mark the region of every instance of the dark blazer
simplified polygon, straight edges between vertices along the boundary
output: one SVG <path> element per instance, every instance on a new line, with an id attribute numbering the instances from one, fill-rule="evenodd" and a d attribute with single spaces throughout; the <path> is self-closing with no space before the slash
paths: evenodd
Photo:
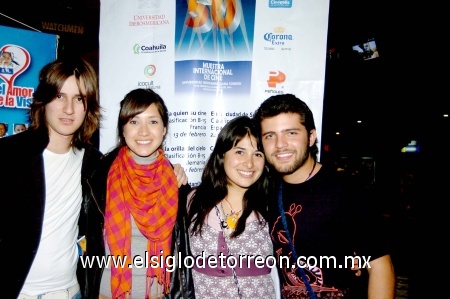
<path id="1" fill-rule="evenodd" d="M 43 157 L 43 152 L 49 142 L 48 132 L 45 128 L 39 131 L 28 130 L 19 134 L 0 139 L 0 188 L 1 192 L 0 241 L 0 255 L 2 259 L 2 268 L 7 269 L 2 279 L 3 291 L 2 298 L 17 298 L 20 292 L 35 257 L 40 241 L 44 215 L 45 199 L 45 177 Z M 103 227 L 103 214 L 100 208 L 102 204 L 97 202 L 91 191 L 91 177 L 101 156 L 100 152 L 94 147 L 86 145 L 82 164 L 81 179 L 83 200 L 80 209 L 79 227 L 80 235 L 86 235 L 86 254 L 92 256 L 104 256 Z M 83 298 L 98 298 L 99 287 L 102 269 L 96 265 L 90 268 L 83 268 L 79 262 L 77 272 L 77 276 Z"/>
<path id="2" fill-rule="evenodd" d="M 178 260 L 179 252 L 183 258 L 188 255 L 192 255 L 190 249 L 188 232 L 186 224 L 186 207 L 187 197 L 192 188 L 187 184 L 179 187 L 179 201 L 177 219 L 174 227 L 172 243 L 172 254 L 175 258 L 176 270 L 171 273 L 170 292 L 162 297 L 165 299 L 195 299 L 194 287 L 192 275 L 190 268 L 186 268 L 182 262 Z M 118 154 L 120 148 L 116 148 L 106 154 L 101 158 L 100 165 L 94 177 L 95 186 L 99 186 L 104 190 L 97 190 L 93 193 L 100 194 L 103 198 L 98 201 L 105 204 L 106 200 L 107 175 L 111 166 Z"/>
<path id="3" fill-rule="evenodd" d="M 176 271 L 171 273 L 170 292 L 162 298 L 167 299 L 195 299 L 195 294 L 192 273 L 192 268 L 185 268 L 183 261 L 178 259 L 179 253 L 183 259 L 185 256 L 192 256 L 190 248 L 189 234 L 187 222 L 187 214 L 186 210 L 187 202 L 187 197 L 191 189 L 191 187 L 187 184 L 186 186 L 182 186 L 179 190 L 179 203 L 177 219 L 173 232 L 172 247 L 172 254 L 175 258 L 175 263 Z"/>

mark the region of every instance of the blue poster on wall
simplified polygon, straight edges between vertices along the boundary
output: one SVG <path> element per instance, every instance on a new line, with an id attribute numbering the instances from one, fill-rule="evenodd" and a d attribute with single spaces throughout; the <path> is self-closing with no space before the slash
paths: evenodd
<path id="1" fill-rule="evenodd" d="M 175 41 L 176 45 L 175 69 L 175 89 L 177 93 L 192 93 L 238 95 L 249 96 L 251 91 L 253 48 L 256 2 L 247 0 L 228 1 L 227 8 L 217 7 L 217 3 L 213 1 L 210 5 L 203 4 L 202 1 L 177 1 Z"/>
<path id="2" fill-rule="evenodd" d="M 38 77 L 40 69 L 48 63 L 56 59 L 57 51 L 58 36 L 56 35 L 21 29 L 3 26 L 0 26 L 0 138 L 17 133 L 27 129 L 29 125 L 28 113 L 33 97 L 34 91 L 38 83 Z"/>

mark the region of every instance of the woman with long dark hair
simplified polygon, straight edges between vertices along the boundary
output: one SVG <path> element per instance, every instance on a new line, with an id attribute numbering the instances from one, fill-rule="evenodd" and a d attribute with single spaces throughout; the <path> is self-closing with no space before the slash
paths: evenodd
<path id="1" fill-rule="evenodd" d="M 258 267 L 255 263 L 256 258 L 266 262 L 268 256 L 274 254 L 265 217 L 267 210 L 267 175 L 265 165 L 265 158 L 262 147 L 258 127 L 250 117 L 243 116 L 232 119 L 220 131 L 213 150 L 203 171 L 200 185 L 191 192 L 188 207 L 188 218 L 190 222 L 190 238 L 191 250 L 194 258 L 204 255 L 207 259 L 204 266 L 195 265 L 192 272 L 194 280 L 196 298 L 276 298 L 270 266 L 264 263 Z M 218 259 L 216 266 L 207 261 L 214 258 Z"/>

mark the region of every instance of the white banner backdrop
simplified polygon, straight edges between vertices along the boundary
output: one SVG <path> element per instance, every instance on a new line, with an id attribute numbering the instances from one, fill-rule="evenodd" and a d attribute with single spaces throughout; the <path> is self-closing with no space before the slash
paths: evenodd
<path id="1" fill-rule="evenodd" d="M 130 90 L 137 88 L 152 88 L 164 99 L 170 113 L 170 124 L 164 147 L 165 153 L 172 163 L 180 163 L 184 168 L 192 186 L 198 185 L 203 168 L 215 142 L 217 134 L 225 123 L 236 116 L 245 114 L 251 116 L 261 102 L 270 96 L 282 93 L 292 93 L 306 102 L 314 113 L 318 136 L 321 136 L 329 4 L 329 0 L 272 0 L 264 1 L 230 0 L 188 1 L 150 0 L 102 0 L 100 19 L 100 99 L 102 107 L 106 109 L 100 132 L 100 150 L 105 153 L 117 144 L 117 122 L 119 103 Z"/>

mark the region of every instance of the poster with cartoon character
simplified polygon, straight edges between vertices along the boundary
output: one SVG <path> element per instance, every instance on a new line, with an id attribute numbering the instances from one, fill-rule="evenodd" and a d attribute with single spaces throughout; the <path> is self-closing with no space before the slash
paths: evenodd
<path id="1" fill-rule="evenodd" d="M 0 26 L 0 123 L 5 131 L 0 138 L 16 134 L 29 126 L 28 112 L 32 101 L 34 91 L 38 83 L 38 77 L 40 69 L 48 63 L 56 59 L 58 36 L 56 35 L 21 29 L 3 26 Z"/>

